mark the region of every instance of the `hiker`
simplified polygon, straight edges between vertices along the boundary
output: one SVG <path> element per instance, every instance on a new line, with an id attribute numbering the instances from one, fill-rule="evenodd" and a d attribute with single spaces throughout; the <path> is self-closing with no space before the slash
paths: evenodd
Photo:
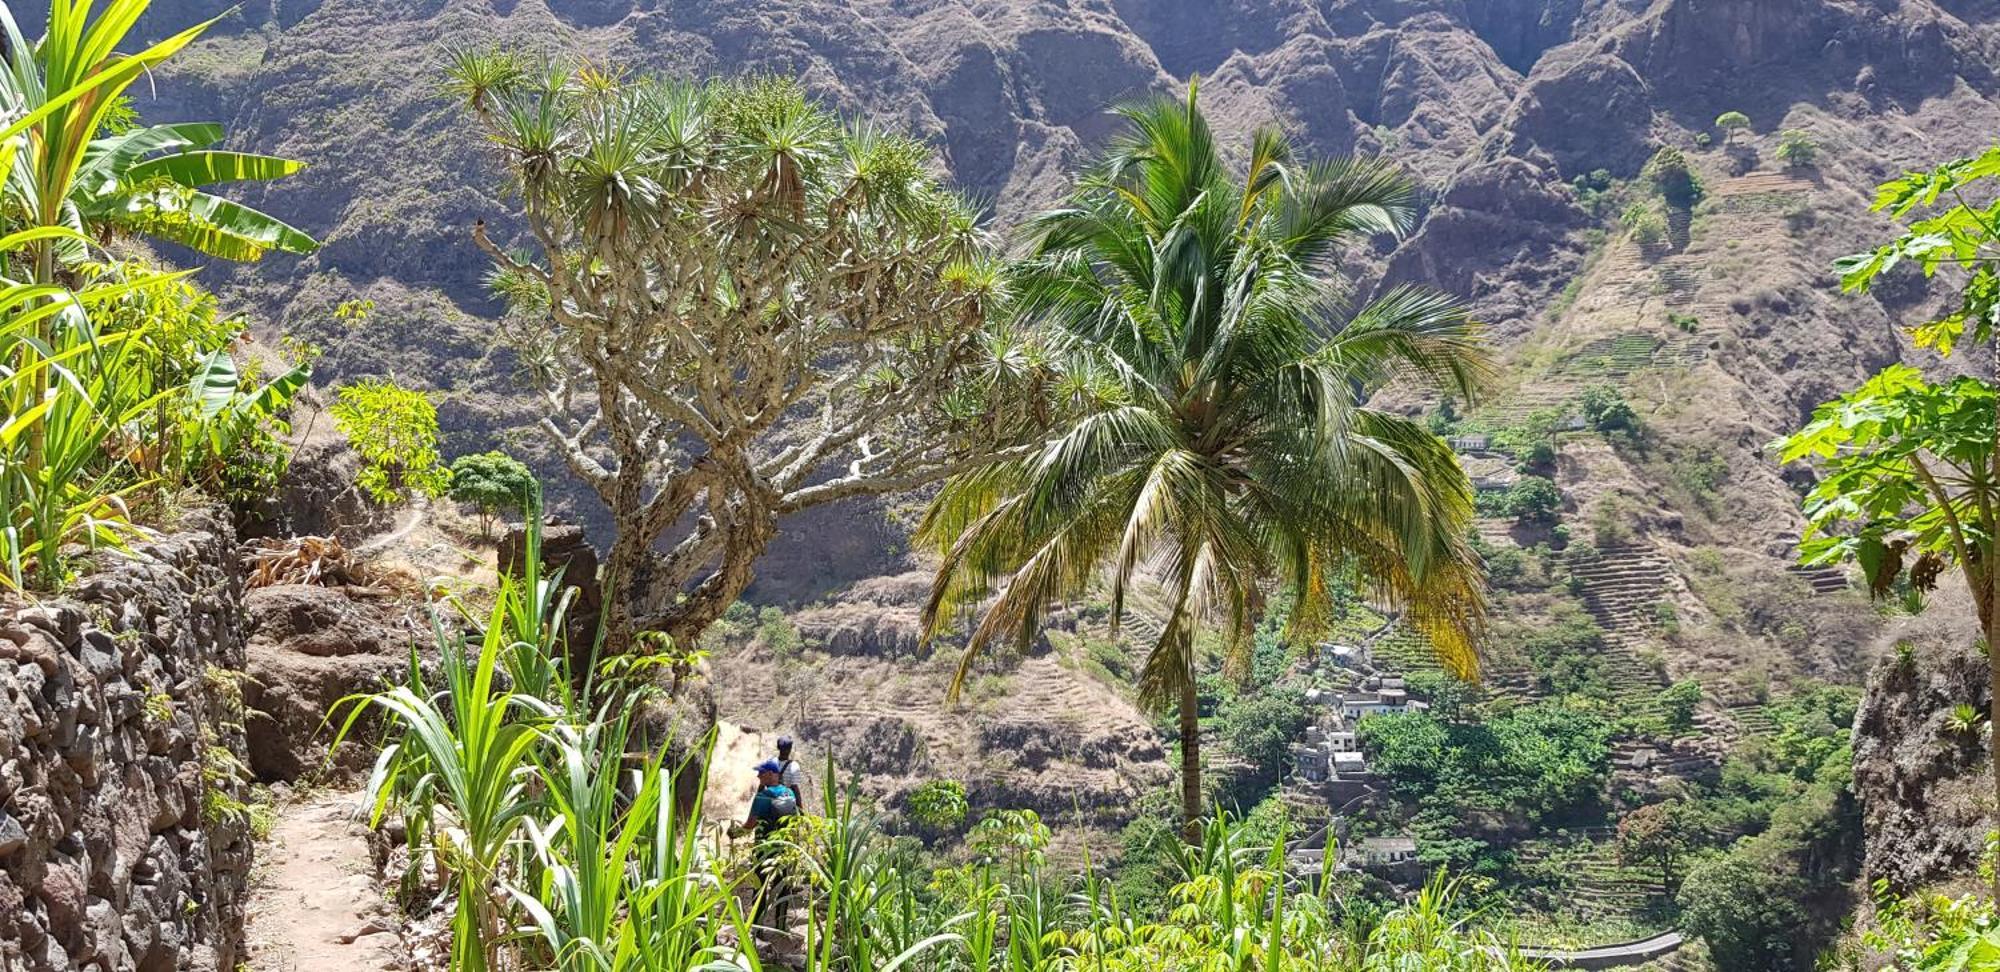
<path id="1" fill-rule="evenodd" d="M 805 775 L 802 765 L 792 755 L 794 740 L 788 736 L 780 736 L 777 742 L 777 759 L 781 766 L 781 783 L 792 791 L 802 811 L 806 809 L 808 805 L 804 788 Z"/>
<path id="2" fill-rule="evenodd" d="M 754 831 L 756 842 L 752 855 L 753 866 L 761 886 L 755 914 L 757 923 L 784 932 L 791 890 L 782 857 L 783 849 L 776 837 L 799 810 L 797 794 L 782 783 L 783 765 L 774 758 L 757 764 L 758 787 L 753 797 L 748 816 L 738 831 Z"/>

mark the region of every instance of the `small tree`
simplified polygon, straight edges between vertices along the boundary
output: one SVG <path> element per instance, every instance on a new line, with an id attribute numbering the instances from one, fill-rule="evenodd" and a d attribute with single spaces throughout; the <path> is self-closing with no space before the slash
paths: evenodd
<path id="1" fill-rule="evenodd" d="M 1633 202 L 1620 213 L 1619 221 L 1631 234 L 1635 242 L 1642 245 L 1651 245 L 1666 239 L 1668 228 L 1667 222 L 1654 205 L 1644 202 Z"/>
<path id="2" fill-rule="evenodd" d="M 1776 151 L 1777 158 L 1791 168 L 1810 168 L 1816 165 L 1819 154 L 1820 146 L 1808 131 L 1797 129 L 1787 129 L 1780 135 L 1780 143 Z"/>
<path id="3" fill-rule="evenodd" d="M 1552 478 L 1536 475 L 1524 476 L 1508 489 L 1502 504 L 1503 513 L 1522 523 L 1551 523 L 1556 520 L 1563 504 L 1563 494 Z"/>
<path id="4" fill-rule="evenodd" d="M 1784 462 L 1814 460 L 1822 477 L 1805 499 L 1806 528 L 1800 554 L 1806 564 L 1858 562 L 1874 597 L 1929 591 L 1953 571 L 1966 583 L 1987 645 L 2000 645 L 2000 455 L 2000 416 L 1993 382 L 1970 375 L 1933 381 L 1910 365 L 1896 363 L 1848 394 L 1820 406 L 1807 426 L 1778 444 Z M 1947 315 L 1911 328 L 1917 344 L 1949 357 L 1963 345 L 1980 350 L 1988 368 L 2000 355 L 1993 321 L 2000 304 L 2000 235 L 1991 222 L 1995 177 L 2000 174 L 2000 147 L 1911 174 L 1880 187 L 1875 208 L 1901 220 L 1923 210 L 1902 235 L 1874 250 L 1838 261 L 1844 290 L 1866 292 L 1878 277 L 1909 261 L 1929 276 L 1944 273 L 1959 281 L 1959 297 Z M 1988 651 L 1992 687 L 2000 689 L 2000 651 Z M 2000 788 L 2000 744 L 1992 747 L 1996 788 Z M 2000 716 L 2000 691 L 1991 693 L 1992 716 Z"/>
<path id="5" fill-rule="evenodd" d="M 525 511 L 532 500 L 538 482 L 527 466 L 502 452 L 493 451 L 485 453 L 465 455 L 454 461 L 450 471 L 450 499 L 474 506 L 480 513 L 482 536 L 490 538 L 492 520 L 495 514 L 506 510 Z"/>
<path id="6" fill-rule="evenodd" d="M 1692 826 L 1688 805 L 1681 801 L 1668 801 L 1637 808 L 1620 819 L 1617 830 L 1618 847 L 1621 860 L 1627 864 L 1643 862 L 1658 867 L 1667 890 L 1671 894 L 1678 890 L 1682 860 L 1699 835 L 1696 827 Z"/>
<path id="7" fill-rule="evenodd" d="M 1738 134 L 1752 131 L 1752 123 L 1748 116 L 1741 112 L 1732 110 L 1723 113 L 1715 120 L 1715 126 L 1724 132 L 1725 145 L 1731 144 Z"/>
<path id="8" fill-rule="evenodd" d="M 450 487 L 450 476 L 438 452 L 438 427 L 435 406 L 423 392 L 402 387 L 390 381 L 372 379 L 340 387 L 329 410 L 336 425 L 360 455 L 364 464 L 356 483 L 375 501 L 386 504 L 400 502 L 414 495 L 440 496 Z"/>

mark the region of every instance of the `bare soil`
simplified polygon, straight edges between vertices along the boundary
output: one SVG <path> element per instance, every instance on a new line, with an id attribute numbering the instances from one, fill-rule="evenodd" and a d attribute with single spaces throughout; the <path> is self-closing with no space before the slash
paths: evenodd
<path id="1" fill-rule="evenodd" d="M 249 968 L 255 972 L 317 972 L 323 970 L 391 970 L 409 968 L 410 961 L 395 918 L 374 874 L 365 821 L 365 801 L 357 791 L 317 792 L 279 808 L 277 822 L 258 853 L 259 866 L 248 911 Z"/>

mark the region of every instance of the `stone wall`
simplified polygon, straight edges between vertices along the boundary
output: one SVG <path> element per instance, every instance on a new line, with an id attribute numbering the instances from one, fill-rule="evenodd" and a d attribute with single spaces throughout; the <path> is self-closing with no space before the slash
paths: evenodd
<path id="1" fill-rule="evenodd" d="M 136 548 L 134 557 L 105 558 L 105 566 L 60 598 L 36 604 L 0 599 L 0 969 L 23 972 L 83 968 L 148 972 L 234 970 L 239 960 L 244 899 L 253 850 L 242 768 L 246 753 L 239 676 L 244 664 L 241 582 L 230 524 L 215 515 L 194 514 L 186 531 Z"/>

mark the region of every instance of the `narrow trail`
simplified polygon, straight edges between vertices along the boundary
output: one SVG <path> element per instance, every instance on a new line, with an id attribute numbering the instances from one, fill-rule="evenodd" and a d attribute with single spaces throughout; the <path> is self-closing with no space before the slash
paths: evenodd
<path id="1" fill-rule="evenodd" d="M 354 549 L 352 553 L 358 556 L 371 554 L 387 548 L 408 536 L 425 522 L 430 503 L 430 498 L 418 493 L 411 501 L 404 520 L 394 530 L 369 539 Z"/>
<path id="2" fill-rule="evenodd" d="M 247 931 L 251 972 L 319 972 L 323 970 L 390 970 L 407 968 L 409 959 L 388 906 L 370 873 L 371 858 L 361 817 L 365 803 L 357 791 L 318 793 L 279 809 L 278 819 L 265 843 L 258 850 L 258 866 L 251 893 Z"/>

